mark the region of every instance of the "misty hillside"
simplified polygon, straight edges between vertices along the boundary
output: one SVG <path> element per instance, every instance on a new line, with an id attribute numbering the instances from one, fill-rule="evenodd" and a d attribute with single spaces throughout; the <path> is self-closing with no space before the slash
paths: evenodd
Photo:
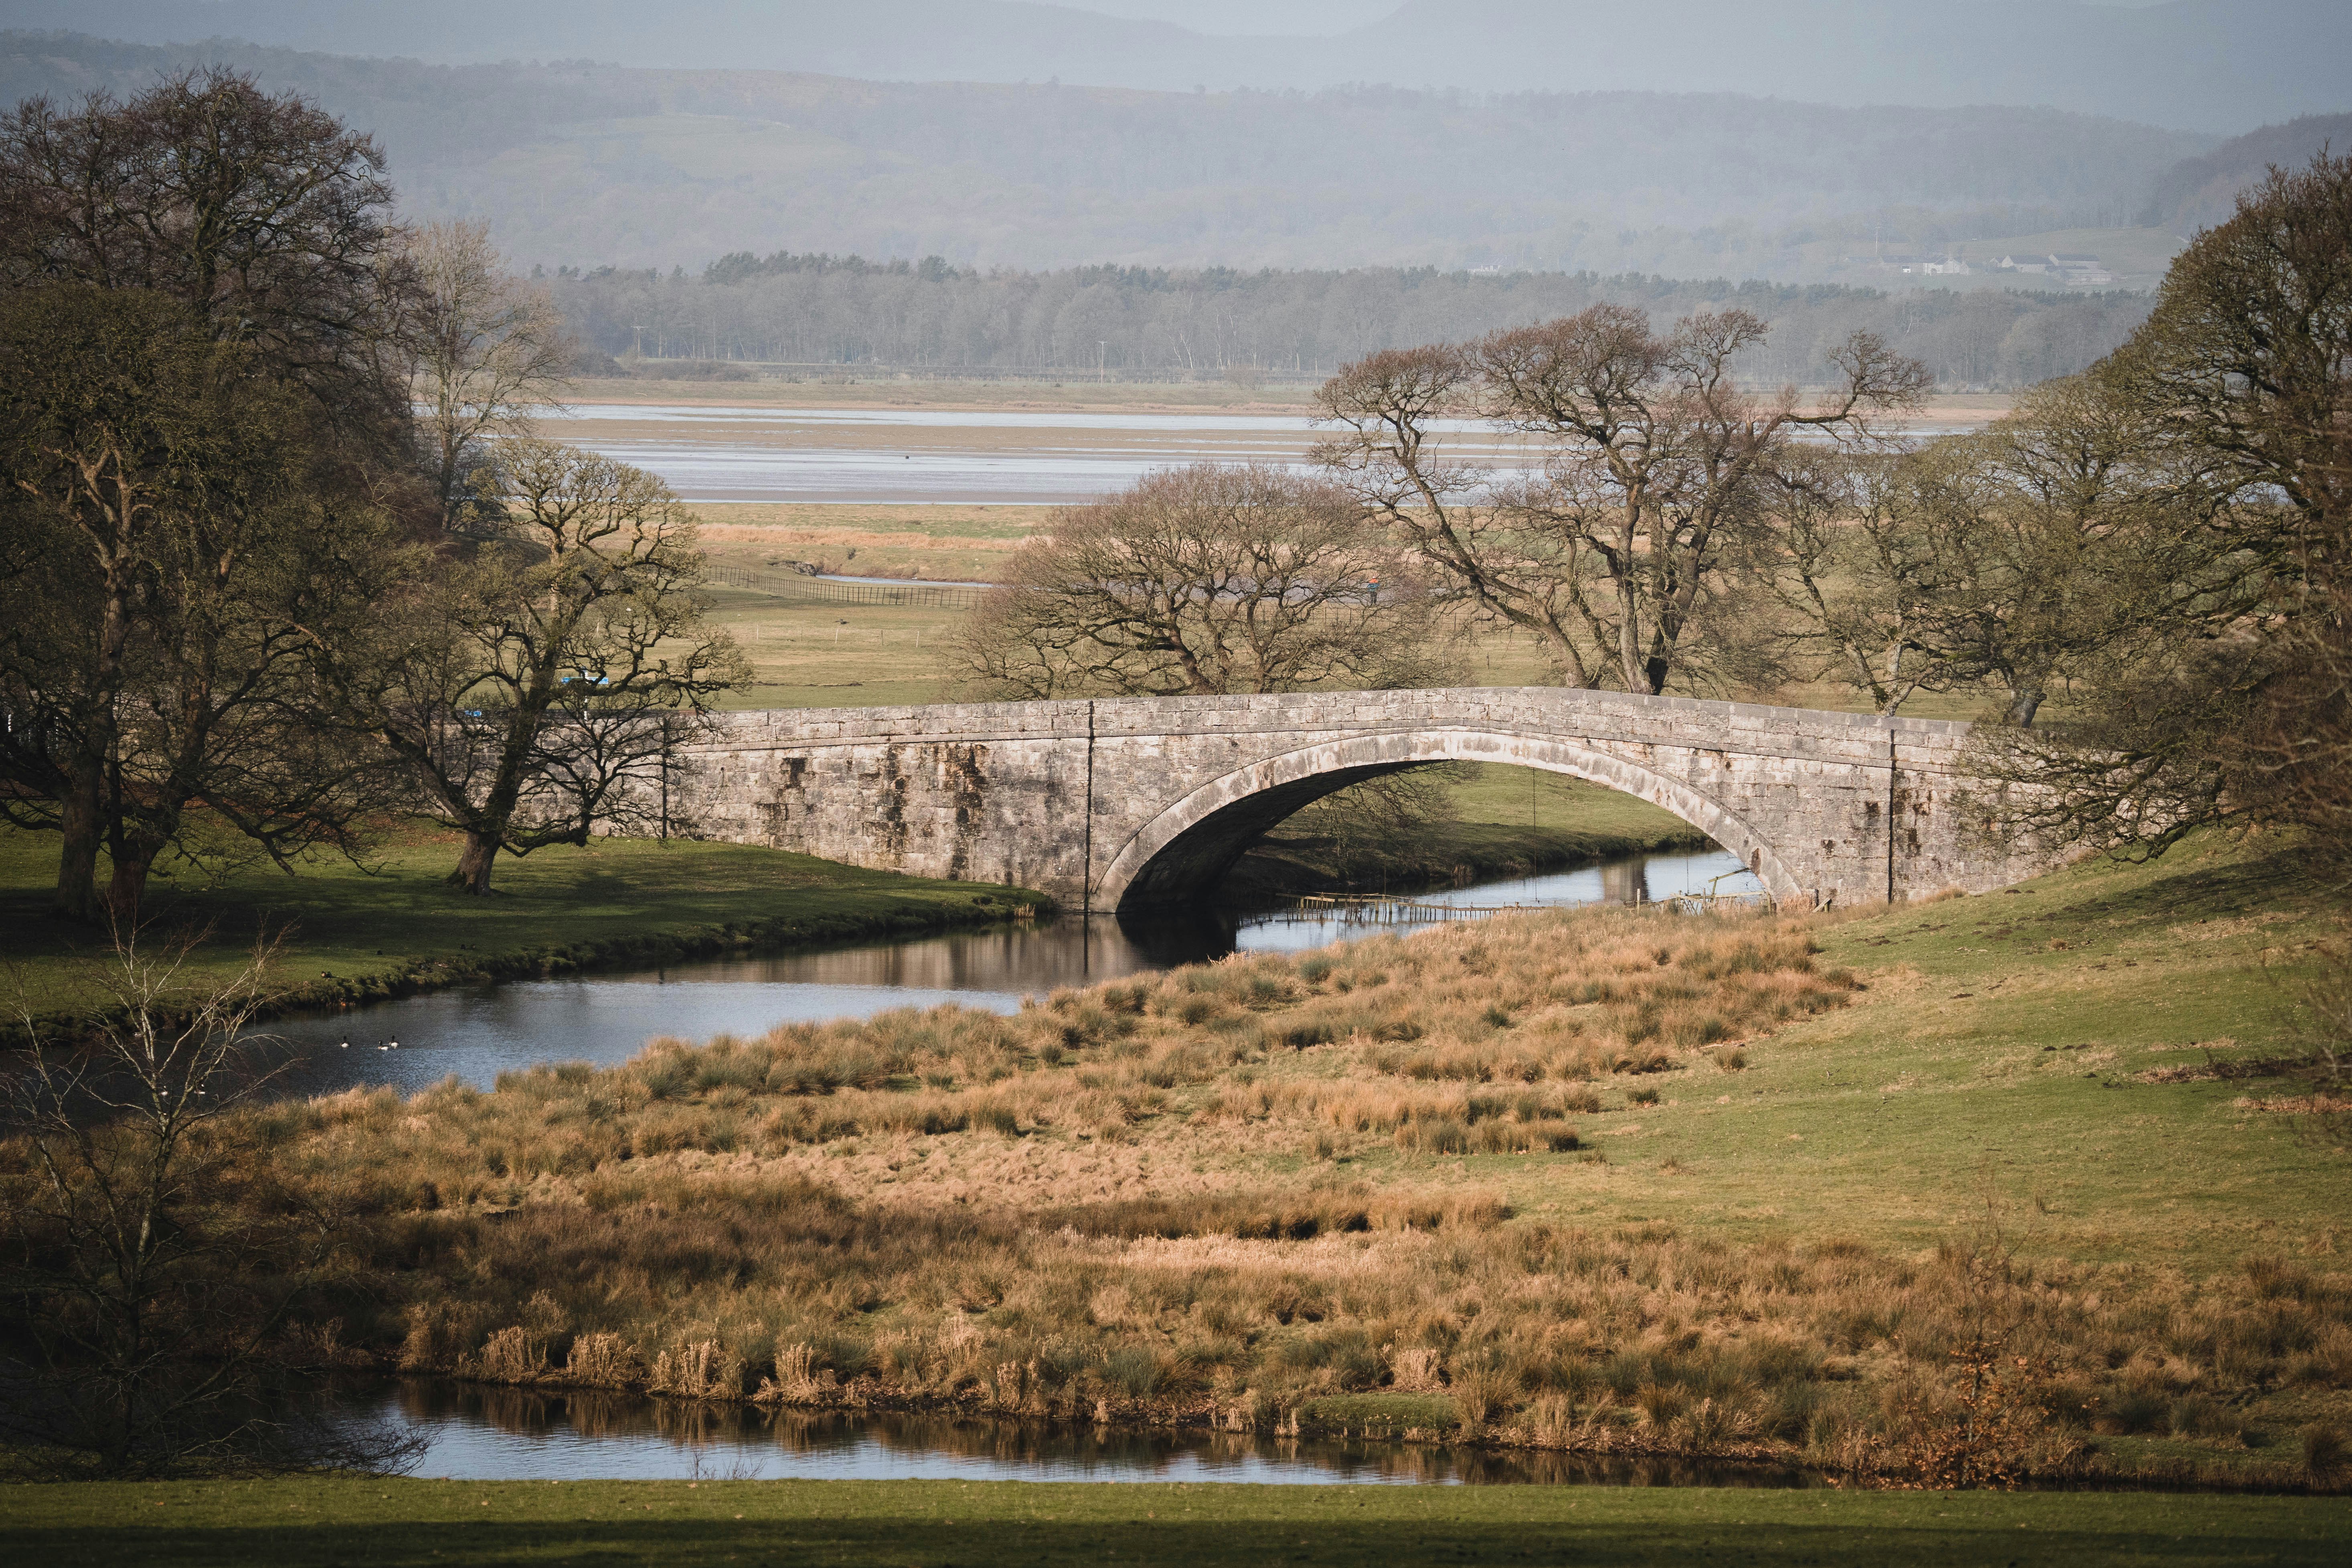
<path id="1" fill-rule="evenodd" d="M 672 0 L 659 6 L 603 0 L 415 0 L 391 6 L 364 0 L 13 0 L 6 13 L 15 26 L 68 28 L 152 44 L 224 37 L 326 52 L 407 57 L 442 64 L 572 59 L 677 69 L 730 67 L 915 81 L 1064 82 L 1147 89 L 1318 89 L 1360 82 L 1485 90 L 1731 92 L 1832 104 L 2044 106 L 2228 134 L 2301 114 L 2351 109 L 2352 6 L 2336 0 L 2185 0 L 2137 9 L 2063 0 L 1402 0 L 1392 14 L 1328 37 L 1228 37 L 1064 6 L 999 0 Z"/>
<path id="2" fill-rule="evenodd" d="M 297 89 L 383 139 L 411 216 L 488 216 L 507 250 L 524 265 L 696 267 L 727 251 L 827 251 L 1034 268 L 1082 262 L 1253 267 L 1413 265 L 1877 281 L 1876 252 L 1997 249 L 1995 239 L 2126 225 L 2169 169 L 2212 149 L 2211 137 L 2045 110 L 1835 108 L 1739 97 L 1638 93 L 1463 95 L 1362 87 L 1315 92 L 1162 93 L 1049 85 L 898 84 L 769 72 L 649 70 L 588 65 L 436 66 L 220 44 L 161 49 L 65 36 L 0 35 L 0 98 L 136 90 L 162 69 L 215 59 L 253 71 L 272 89 Z M 2147 283 L 2173 242 L 2158 233 L 2119 278 Z"/>
<path id="3" fill-rule="evenodd" d="M 2159 178 L 2140 219 L 2143 224 L 2168 227 L 2182 235 L 2225 220 L 2233 210 L 2235 195 L 2262 178 L 2270 166 L 2291 168 L 2305 164 L 2320 148 L 2331 146 L 2338 154 L 2352 149 L 2352 113 L 2300 118 L 2283 125 L 2266 126 L 2230 141 L 2203 156 L 2185 160 Z"/>

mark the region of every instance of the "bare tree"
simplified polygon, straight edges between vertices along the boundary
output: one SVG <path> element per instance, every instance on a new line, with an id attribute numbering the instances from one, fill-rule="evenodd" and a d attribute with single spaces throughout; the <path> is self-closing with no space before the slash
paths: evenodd
<path id="1" fill-rule="evenodd" d="M 1734 362 L 1766 338 L 1766 325 L 1743 310 L 1696 313 L 1661 338 L 1640 310 L 1603 304 L 1560 321 L 1496 333 L 1474 344 L 1384 352 L 1346 367 L 1318 391 L 1319 419 L 1339 433 L 1317 447 L 1317 460 L 1484 613 L 1536 633 L 1550 649 L 1567 684 L 1661 693 L 1705 648 L 1704 626 L 1743 533 L 1769 525 L 1770 479 L 1801 437 L 1866 439 L 1874 414 L 1915 405 L 1928 384 L 1922 366 L 1891 353 L 1874 335 L 1856 332 L 1832 358 L 1833 388 L 1810 405 L 1791 387 L 1766 395 L 1741 389 Z M 1512 479 L 1446 457 L 1445 422 L 1471 417 L 1528 440 L 1541 469 Z"/>
<path id="2" fill-rule="evenodd" d="M 582 449 L 525 437 L 500 441 L 494 468 L 479 481 L 496 504 L 484 507 L 479 539 L 403 603 L 386 606 L 391 648 L 359 640 L 326 665 L 357 725 L 408 766 L 428 814 L 466 837 L 452 883 L 473 894 L 488 892 L 496 857 L 562 843 L 584 844 L 598 824 L 629 821 L 645 809 L 642 787 L 691 736 L 712 699 L 746 678 L 746 666 L 732 640 L 703 621 L 704 565 L 692 515 L 653 475 Z"/>
<path id="3" fill-rule="evenodd" d="M 2127 406 L 2095 383 L 2078 378 L 2047 384 L 2022 397 L 2011 414 L 1975 434 L 1945 437 L 1911 452 L 1850 462 L 1826 457 L 1783 471 L 1774 529 L 1759 531 L 1741 569 L 1769 586 L 1826 674 L 1842 677 L 1889 713 L 1915 691 L 1998 690 L 2003 723 L 2029 727 L 2054 690 L 2100 667 L 2144 658 L 2190 614 L 2233 615 L 2252 608 L 2241 595 L 2252 584 L 2214 525 L 2220 497 Z"/>
<path id="4" fill-rule="evenodd" d="M 0 1161 L 0 1205 L 10 1246 L 0 1269 L 0 1298 L 16 1354 L 0 1420 L 15 1441 L 70 1457 L 63 1468 L 116 1475 L 164 1472 L 185 1466 L 397 1468 L 415 1446 L 357 1428 L 339 1431 L 285 1417 L 265 1397 L 271 1374 L 317 1365 L 320 1336 L 300 1333 L 295 1314 L 344 1279 L 348 1220 L 318 1206 L 276 1170 L 268 1145 L 239 1114 L 272 1079 L 247 1027 L 267 1002 L 273 943 L 259 942 L 247 964 L 225 983 L 197 984 L 184 970 L 201 932 L 154 950 L 120 925 L 109 958 L 92 973 L 99 1002 L 71 1038 L 52 1038 L 19 994 L 18 1016 L 33 1044 L 12 1066 L 5 1161 Z"/>
<path id="5" fill-rule="evenodd" d="M 1110 500 L 1057 514 L 1049 531 L 1018 551 L 1003 584 L 971 618 L 954 657 L 958 673 L 994 694 L 1033 699 L 1108 692 L 1170 695 L 1291 690 L 1321 685 L 1397 687 L 1429 683 L 1444 668 L 1435 650 L 1435 605 L 1403 557 L 1363 533 L 1352 501 L 1339 489 L 1265 467 L 1197 466 L 1157 473 Z"/>
<path id="6" fill-rule="evenodd" d="M 560 406 L 575 348 L 564 331 L 562 318 L 544 290 L 509 276 L 484 222 L 457 220 L 428 225 L 413 237 L 408 251 L 415 279 L 410 338 L 416 356 L 415 383 L 435 490 L 446 527 L 462 528 L 474 500 L 470 472 L 485 459 L 484 443 L 496 436 L 526 431 L 533 413 Z"/>

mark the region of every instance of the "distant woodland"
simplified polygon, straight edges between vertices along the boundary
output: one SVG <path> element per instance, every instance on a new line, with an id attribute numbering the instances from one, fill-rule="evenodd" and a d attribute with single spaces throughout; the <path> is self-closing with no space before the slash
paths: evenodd
<path id="1" fill-rule="evenodd" d="M 2214 150 L 2218 138 L 2047 109 L 1829 107 L 1739 96 L 1629 92 L 1477 94 L 1362 87 L 1314 91 L 1169 92 L 1054 85 L 886 82 L 748 70 L 655 70 L 576 63 L 440 66 L 222 43 L 145 47 L 64 34 L 0 34 L 0 100 L 141 90 L 161 68 L 218 61 L 252 73 L 271 90 L 296 90 L 382 141 L 410 217 L 488 217 L 503 249 L 526 266 L 697 268 L 736 249 L 944 258 L 961 267 L 1058 268 L 1076 263 L 1300 268 L 1424 265 L 1812 279 L 1844 252 L 1938 250 L 1958 240 L 2131 224 L 2168 170 Z"/>
<path id="2" fill-rule="evenodd" d="M 1250 272 L 1102 267 L 983 274 L 933 259 L 912 265 L 822 255 L 736 253 L 695 277 L 650 269 L 561 273 L 545 279 L 572 329 L 597 358 L 638 359 L 880 366 L 923 371 L 1321 380 L 1346 362 L 1378 349 L 1457 339 L 1567 315 L 1603 301 L 1640 306 L 1662 325 L 1695 310 L 1737 304 L 1773 323 L 1771 339 L 1741 360 L 1743 374 L 1770 383 L 1818 381 L 1830 348 L 1864 328 L 1927 364 L 1944 389 L 2011 388 L 2082 369 L 2125 340 L 2147 312 L 2146 295 L 1870 289 L 1554 273 L 1484 276 L 1424 268 Z"/>

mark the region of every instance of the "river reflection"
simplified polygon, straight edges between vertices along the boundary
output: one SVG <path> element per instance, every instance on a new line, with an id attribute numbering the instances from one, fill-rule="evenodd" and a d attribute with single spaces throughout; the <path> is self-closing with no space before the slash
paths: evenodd
<path id="1" fill-rule="evenodd" d="M 1130 918 L 1067 919 L 835 951 L 692 963 L 657 969 L 458 987 L 391 1002 L 273 1021 L 265 1029 L 295 1060 L 276 1082 L 279 1093 L 313 1095 L 382 1084 L 413 1093 L 452 1075 L 479 1088 L 492 1087 L 499 1073 L 547 1061 L 624 1062 L 657 1036 L 701 1041 L 719 1033 L 756 1037 L 781 1023 L 868 1016 L 891 1008 L 953 1004 L 1011 1014 L 1026 996 L 1246 951 L 1300 951 L 1415 925 L 1416 920 L 1292 910 L 1249 913 L 1206 910 Z M 1417 901 L 1454 907 L 1558 906 L 1656 900 L 1684 891 L 1753 889 L 1756 882 L 1729 853 L 1648 856 L 1552 874 L 1416 895 Z"/>
<path id="2" fill-rule="evenodd" d="M 380 1421 L 427 1441 L 415 1474 L 462 1479 L 877 1479 L 1057 1481 L 1181 1481 L 1280 1483 L 1697 1485 L 1789 1487 L 1809 1484 L 1799 1472 L 1658 1460 L 1599 1459 L 1561 1455 L 1203 1432 L 1111 1432 L 1030 1421 L 836 1412 L 771 1411 L 591 1392 L 551 1393 L 406 1379 L 388 1387 L 349 1391 L 338 1403 L 353 1416 Z"/>

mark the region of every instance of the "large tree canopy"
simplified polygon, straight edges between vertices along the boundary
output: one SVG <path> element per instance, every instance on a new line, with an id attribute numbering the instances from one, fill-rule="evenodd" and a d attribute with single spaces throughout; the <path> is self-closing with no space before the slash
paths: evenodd
<path id="1" fill-rule="evenodd" d="M 361 800 L 345 789 L 362 771 L 322 727 L 307 669 L 317 640 L 372 613 L 347 563 L 357 554 L 389 563 L 397 552 L 383 516 L 320 437 L 315 401 L 264 374 L 250 346 L 215 341 L 179 301 L 148 291 L 70 286 L 0 294 L 0 506 L 9 546 L 0 561 L 0 690 L 9 719 L 0 736 L 0 770 L 13 787 L 0 800 L 12 820 L 63 833 L 58 905 L 84 918 L 95 911 L 94 868 L 101 848 L 112 861 L 111 907 L 135 912 L 150 868 L 181 837 L 192 803 L 283 861 L 301 845 L 340 837 Z"/>
<path id="2" fill-rule="evenodd" d="M 1266 467 L 1202 465 L 1156 473 L 1108 500 L 1058 513 L 1045 533 L 1027 542 L 965 631 L 956 655 L 959 672 L 995 696 L 1045 698 L 1102 694 L 1197 695 L 1289 690 L 1324 685 L 1391 687 L 1429 683 L 1441 666 L 1425 645 L 1433 630 L 1431 598 L 1400 553 L 1361 530 L 1353 502 L 1338 488 Z"/>
<path id="3" fill-rule="evenodd" d="M 248 345 L 271 373 L 308 386 L 346 427 L 404 428 L 406 383 L 399 349 L 411 284 L 381 153 L 373 140 L 298 97 L 268 95 L 247 74 L 214 68 L 175 75 L 124 103 L 99 94 L 70 109 L 35 97 L 0 118 L 0 286 L 25 288 L 65 282 L 156 291 L 182 301 L 212 336 Z"/>

